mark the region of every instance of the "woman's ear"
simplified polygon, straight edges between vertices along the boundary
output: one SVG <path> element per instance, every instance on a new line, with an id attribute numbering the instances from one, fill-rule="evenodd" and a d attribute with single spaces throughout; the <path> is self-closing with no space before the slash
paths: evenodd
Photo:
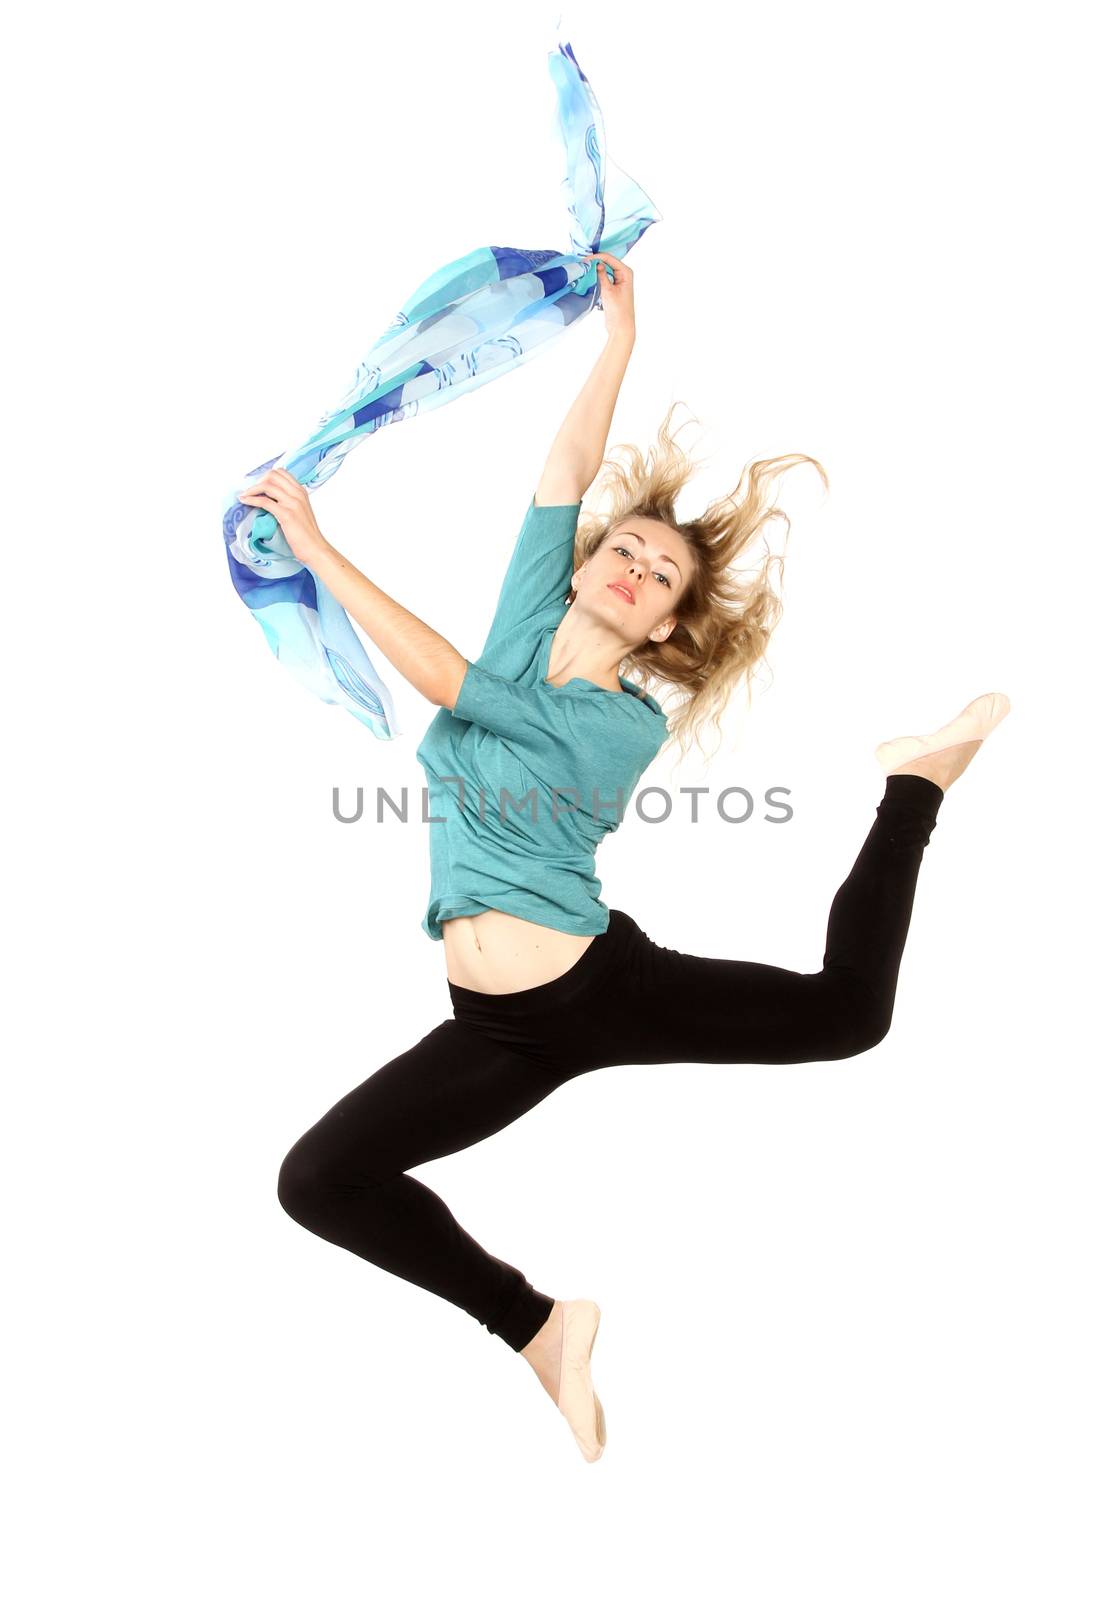
<path id="1" fill-rule="evenodd" d="M 649 638 L 653 642 L 664 642 L 674 630 L 676 623 L 676 618 L 672 617 L 665 620 L 655 628 Z"/>

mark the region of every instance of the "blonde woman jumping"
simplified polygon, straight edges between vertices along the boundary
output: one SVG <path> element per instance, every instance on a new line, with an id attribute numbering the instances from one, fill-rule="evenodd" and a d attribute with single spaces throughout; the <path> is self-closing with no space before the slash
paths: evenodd
<path id="1" fill-rule="evenodd" d="M 778 472 L 814 459 L 800 454 L 754 464 L 742 503 L 732 497 L 683 524 L 673 509 L 691 466 L 662 426 L 651 466 L 629 446 L 630 468 L 611 465 L 613 515 L 580 521 L 581 500 L 600 472 L 613 409 L 635 340 L 632 269 L 606 253 L 598 253 L 607 343 L 552 447 L 517 539 L 485 645 L 474 662 L 378 588 L 322 537 L 303 489 L 277 468 L 245 500 L 274 509 L 296 558 L 310 566 L 395 667 L 439 709 L 417 750 L 431 792 L 431 890 L 423 928 L 445 946 L 451 1015 L 351 1091 L 298 1139 L 281 1164 L 278 1193 L 285 1211 L 310 1231 L 461 1308 L 530 1363 L 590 1462 L 601 1457 L 607 1431 L 589 1367 L 600 1311 L 591 1299 L 561 1300 L 534 1287 L 519 1268 L 490 1255 L 410 1169 L 476 1143 L 508 1125 L 573 1077 L 615 1065 L 671 1062 L 792 1063 L 845 1059 L 875 1047 L 889 1030 L 920 865 L 945 795 L 1010 706 L 1004 694 L 983 693 L 936 733 L 894 739 L 877 748 L 885 789 L 864 842 L 830 909 L 821 968 L 808 974 L 740 959 L 700 957 L 657 945 L 625 911 L 603 905 L 594 868 L 597 842 L 617 827 L 643 772 L 665 744 L 712 720 L 761 660 L 781 608 L 764 569 L 746 583 L 731 567 L 771 515 L 764 494 Z M 677 690 L 672 728 L 645 679 Z"/>

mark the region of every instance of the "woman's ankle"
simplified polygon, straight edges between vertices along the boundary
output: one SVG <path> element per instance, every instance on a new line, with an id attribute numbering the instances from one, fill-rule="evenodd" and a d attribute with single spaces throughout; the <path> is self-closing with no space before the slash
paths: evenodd
<path id="1" fill-rule="evenodd" d="M 562 1301 L 555 1300 L 547 1318 L 532 1339 L 518 1352 L 534 1366 L 542 1358 L 546 1357 L 554 1343 L 561 1325 L 562 1311 Z"/>
<path id="2" fill-rule="evenodd" d="M 983 741 L 977 740 L 951 746 L 946 749 L 918 758 L 895 769 L 889 776 L 910 775 L 923 777 L 935 784 L 945 793 L 962 774 L 979 749 Z"/>

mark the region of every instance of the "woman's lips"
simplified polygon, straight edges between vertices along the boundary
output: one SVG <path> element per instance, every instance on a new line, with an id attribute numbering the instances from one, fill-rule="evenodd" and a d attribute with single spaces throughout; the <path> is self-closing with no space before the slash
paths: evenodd
<path id="1" fill-rule="evenodd" d="M 612 584 L 608 586 L 613 591 L 618 593 L 631 604 L 635 603 L 631 594 L 627 593 L 623 587 L 616 584 Z"/>

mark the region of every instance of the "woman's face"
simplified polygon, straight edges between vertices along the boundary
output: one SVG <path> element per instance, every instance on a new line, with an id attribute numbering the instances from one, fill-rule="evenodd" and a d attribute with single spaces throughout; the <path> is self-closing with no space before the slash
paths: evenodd
<path id="1" fill-rule="evenodd" d="M 572 578 L 580 609 L 591 612 L 614 627 L 627 643 L 637 645 L 649 639 L 663 643 L 674 627 L 674 612 L 695 568 L 686 540 L 675 530 L 652 518 L 634 517 L 623 519 Z"/>

